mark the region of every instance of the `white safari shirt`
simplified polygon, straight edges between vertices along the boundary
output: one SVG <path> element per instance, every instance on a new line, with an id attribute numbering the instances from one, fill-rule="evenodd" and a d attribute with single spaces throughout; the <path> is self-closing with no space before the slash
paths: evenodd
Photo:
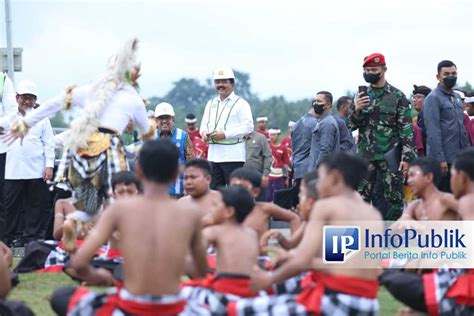
<path id="1" fill-rule="evenodd" d="M 43 177 L 43 173 L 46 167 L 54 167 L 55 152 L 54 151 L 54 136 L 49 119 L 43 119 L 30 129 L 23 140 L 23 144 L 20 143 L 20 139 L 15 140 L 8 148 L 6 157 L 5 176 L 5 180 L 15 180 L 38 179 Z M 21 113 L 17 112 L 8 115 L 0 120 L 0 126 L 7 128 L 11 125 L 11 123 L 22 117 Z"/>
<path id="2" fill-rule="evenodd" d="M 254 128 L 252 114 L 250 106 L 247 101 L 232 92 L 227 98 L 221 101 L 219 95 L 207 102 L 201 122 L 200 130 L 210 133 L 216 131 L 225 133 L 225 141 L 231 143 L 231 145 L 209 144 L 208 156 L 208 160 L 215 163 L 226 162 L 245 162 L 246 158 L 244 136 L 252 132 Z"/>

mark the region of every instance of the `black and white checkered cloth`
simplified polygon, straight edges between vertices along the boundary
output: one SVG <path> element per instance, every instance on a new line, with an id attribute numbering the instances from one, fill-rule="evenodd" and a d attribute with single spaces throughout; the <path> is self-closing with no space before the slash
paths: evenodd
<path id="1" fill-rule="evenodd" d="M 296 301 L 297 295 L 280 295 L 278 296 L 264 296 L 251 299 L 242 299 L 234 303 L 228 304 L 228 315 L 235 316 L 245 316 L 250 315 L 259 316 L 282 315 L 295 316 L 310 315 L 305 306 Z M 321 315 L 334 316 L 373 316 L 378 315 L 379 307 L 378 299 L 371 299 L 350 295 L 328 291 L 326 291 L 322 298 L 321 305 Z"/>
<path id="2" fill-rule="evenodd" d="M 304 272 L 284 281 L 284 282 L 277 284 L 273 285 L 273 288 L 275 295 L 292 294 L 297 294 L 301 292 L 302 290 L 301 281 L 306 277 L 308 273 Z"/>
<path id="3" fill-rule="evenodd" d="M 227 294 L 223 294 L 219 293 L 207 288 L 199 287 L 187 286 L 182 288 L 181 293 L 182 297 L 186 299 L 188 303 L 189 302 L 193 302 L 194 307 L 196 305 L 208 310 L 212 315 L 227 315 L 227 306 L 229 302 L 238 301 L 236 300 L 242 299 L 238 296 Z"/>
<path id="4" fill-rule="evenodd" d="M 107 303 L 108 297 L 117 293 L 117 289 L 113 288 L 104 293 L 96 293 L 90 290 L 86 295 L 82 296 L 80 300 L 68 313 L 69 316 L 89 316 L 94 315 L 100 307 Z M 127 301 L 132 301 L 137 303 L 150 304 L 173 304 L 184 298 L 180 295 L 164 295 L 160 296 L 144 295 L 139 296 L 131 294 L 123 288 L 119 292 L 120 298 Z M 208 310 L 196 305 L 194 302 L 190 301 L 186 303 L 185 309 L 177 316 L 211 316 Z M 117 308 L 112 312 L 111 316 L 131 316 L 118 308 Z"/>
<path id="5" fill-rule="evenodd" d="M 471 307 L 456 304 L 455 300 L 446 297 L 446 294 L 450 288 L 456 281 L 460 275 L 461 275 L 466 271 L 459 269 L 440 269 L 426 277 L 432 277 L 435 285 L 434 293 L 437 303 L 438 315 L 443 316 L 470 316 L 474 315 L 474 309 Z M 426 286 L 426 279 L 425 281 L 425 291 L 430 291 L 434 290 Z M 427 297 L 426 293 L 424 297 Z M 429 303 L 427 300 L 427 306 Z"/>
<path id="6" fill-rule="evenodd" d="M 59 188 L 72 191 L 75 199 L 83 202 L 83 206 L 81 206 L 81 210 L 93 215 L 97 213 L 100 208 L 103 199 L 107 199 L 112 187 L 111 183 L 112 175 L 118 172 L 129 170 L 129 166 L 125 156 L 125 152 L 120 139 L 118 135 L 111 135 L 110 140 L 110 147 L 105 151 L 94 157 L 82 157 L 74 151 L 69 148 L 65 149 L 59 164 L 54 182 Z M 87 183 L 82 180 L 92 180 Z M 95 176 L 98 180 L 93 179 Z"/>

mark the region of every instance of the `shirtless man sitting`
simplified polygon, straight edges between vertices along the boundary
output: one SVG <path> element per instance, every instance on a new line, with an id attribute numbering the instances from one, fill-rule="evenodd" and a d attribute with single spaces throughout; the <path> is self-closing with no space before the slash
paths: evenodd
<path id="1" fill-rule="evenodd" d="M 419 198 L 408 205 L 399 220 L 400 221 L 421 220 L 459 220 L 456 200 L 453 194 L 442 192 L 437 189 L 437 185 L 441 179 L 441 169 L 438 163 L 431 158 L 424 157 L 417 159 L 410 164 L 408 175 L 408 184 L 412 192 Z"/>
<path id="2" fill-rule="evenodd" d="M 367 170 L 367 163 L 359 157 L 348 153 L 340 152 L 328 157 L 321 161 L 318 168 L 318 182 L 317 186 L 320 200 L 314 205 L 301 242 L 290 254 L 289 258 L 277 269 L 271 273 L 256 270 L 252 277 L 252 286 L 254 290 L 266 289 L 272 284 L 281 282 L 302 272 L 314 269 L 314 260 L 322 259 L 323 229 L 324 225 L 347 225 L 351 226 L 360 221 L 372 221 L 374 229 L 381 230 L 383 225 L 380 214 L 377 210 L 360 199 L 355 191 L 358 185 L 365 177 Z M 323 265 L 324 272 L 316 270 L 310 272 L 300 294 L 296 295 L 285 295 L 241 300 L 229 303 L 228 308 L 228 313 L 234 315 L 342 315 L 348 314 L 359 315 L 377 315 L 379 306 L 377 298 L 378 288 L 377 269 L 364 269 L 362 274 L 361 269 L 348 267 L 343 269 L 338 265 Z"/>
<path id="3" fill-rule="evenodd" d="M 445 269 L 441 268 L 425 274 L 423 276 L 409 272 L 397 271 L 390 273 L 385 272 L 379 279 L 394 297 L 412 309 L 411 313 L 399 313 L 399 315 L 413 315 L 417 312 L 433 315 L 474 315 L 474 307 L 472 303 L 474 299 L 472 292 L 469 288 L 469 284 L 474 284 L 474 275 L 471 270 L 451 269 Z M 451 167 L 451 186 L 454 196 L 458 199 L 458 211 L 462 220 L 474 220 L 474 149 L 470 148 L 459 152 L 456 156 Z"/>
<path id="4" fill-rule="evenodd" d="M 180 297 L 180 279 L 184 272 L 185 255 L 190 251 L 195 264 L 196 275 L 203 277 L 206 271 L 206 259 L 201 230 L 201 218 L 198 210 L 180 205 L 168 195 L 169 185 L 177 178 L 179 151 L 169 140 L 147 141 L 140 151 L 136 167 L 137 175 L 142 181 L 144 194 L 115 203 L 99 219 L 94 229 L 86 239 L 83 245 L 72 258 L 72 266 L 83 280 L 92 285 L 114 285 L 112 274 L 105 269 L 95 269 L 90 266 L 90 261 L 98 248 L 108 240 L 116 230 L 120 233 L 121 250 L 124 257 L 124 285 L 114 293 L 94 294 L 86 288 L 64 288 L 56 291 L 52 299 L 52 308 L 60 315 L 71 313 L 92 315 L 105 304 L 108 308 L 108 315 L 121 315 L 125 314 L 146 315 L 179 314 L 192 306 Z"/>
<path id="5" fill-rule="evenodd" d="M 257 233 L 259 239 L 269 229 L 270 219 L 272 218 L 278 220 L 289 222 L 291 232 L 294 233 L 300 225 L 300 218 L 296 213 L 282 208 L 273 203 L 267 202 L 256 202 L 253 210 L 245 220 L 244 224 L 254 229 Z M 235 170 L 230 177 L 230 186 L 240 186 L 246 188 L 255 198 L 260 195 L 261 181 L 261 175 L 256 171 L 252 169 L 243 167 Z"/>
<path id="6" fill-rule="evenodd" d="M 211 208 L 214 200 L 220 196 L 216 191 L 210 189 L 211 175 L 211 167 L 209 162 L 204 159 L 193 159 L 185 163 L 184 176 L 184 188 L 187 195 L 179 199 L 179 203 L 193 203 L 201 212 L 205 222 L 205 215 L 209 214 Z M 205 227 L 210 223 L 204 223 Z"/>
<path id="7" fill-rule="evenodd" d="M 206 242 L 215 246 L 217 256 L 216 273 L 203 280 L 193 280 L 184 284 L 185 288 L 182 293 L 186 293 L 185 297 L 191 300 L 196 300 L 201 304 L 207 304 L 212 314 L 225 314 L 227 302 L 243 297 L 251 297 L 256 296 L 249 290 L 250 275 L 256 263 L 259 252 L 257 235 L 254 230 L 242 224 L 253 208 L 255 203 L 252 195 L 245 188 L 231 186 L 220 190 L 221 197 L 215 201 L 211 211 L 215 220 L 215 224 L 204 229 L 203 235 Z M 215 295 L 216 292 L 223 295 Z"/>
<path id="8" fill-rule="evenodd" d="M 84 239 L 95 224 L 96 220 L 94 220 L 84 223 L 82 228 L 77 232 L 77 223 L 76 219 L 67 216 L 60 228 L 60 217 L 58 217 L 58 226 L 56 232 L 56 220 L 55 223 L 55 232 L 59 236 L 61 233 L 64 244 L 64 248 L 68 253 L 75 253 L 78 247 L 77 243 L 77 239 Z M 135 174 L 131 171 L 121 171 L 113 175 L 111 180 L 112 190 L 112 197 L 111 201 L 115 201 L 128 198 L 137 194 L 141 191 L 141 185 Z M 65 199 L 60 205 L 70 214 L 81 214 L 84 212 L 76 212 L 73 205 Z M 118 248 L 118 240 L 114 234 L 110 241 L 110 248 Z M 72 205 L 73 209 L 69 209 Z"/>

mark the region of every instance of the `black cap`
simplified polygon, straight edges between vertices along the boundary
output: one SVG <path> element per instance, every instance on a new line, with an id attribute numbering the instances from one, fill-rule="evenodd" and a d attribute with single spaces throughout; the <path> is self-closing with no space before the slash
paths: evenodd
<path id="1" fill-rule="evenodd" d="M 188 114 L 187 114 L 185 118 L 191 120 L 196 119 L 196 116 L 194 114 L 190 113 Z"/>
<path id="2" fill-rule="evenodd" d="M 413 91 L 413 95 L 417 94 L 421 94 L 425 96 L 427 96 L 431 91 L 431 89 L 426 86 L 420 85 L 422 86 L 413 85 L 414 89 Z"/>

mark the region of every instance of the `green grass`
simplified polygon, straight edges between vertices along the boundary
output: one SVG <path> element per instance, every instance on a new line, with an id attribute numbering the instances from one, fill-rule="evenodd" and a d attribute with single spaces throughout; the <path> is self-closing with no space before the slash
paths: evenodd
<path id="1" fill-rule="evenodd" d="M 27 305 L 39 316 L 49 316 L 54 314 L 49 305 L 49 300 L 54 290 L 59 287 L 66 286 L 73 286 L 77 284 L 64 274 L 56 273 L 29 273 L 20 275 L 20 284 L 14 289 L 12 291 L 8 298 L 12 300 L 22 301 Z M 382 287 L 379 292 L 379 297 L 381 310 L 380 315 L 383 316 L 393 316 L 402 305 L 398 302 Z"/>

